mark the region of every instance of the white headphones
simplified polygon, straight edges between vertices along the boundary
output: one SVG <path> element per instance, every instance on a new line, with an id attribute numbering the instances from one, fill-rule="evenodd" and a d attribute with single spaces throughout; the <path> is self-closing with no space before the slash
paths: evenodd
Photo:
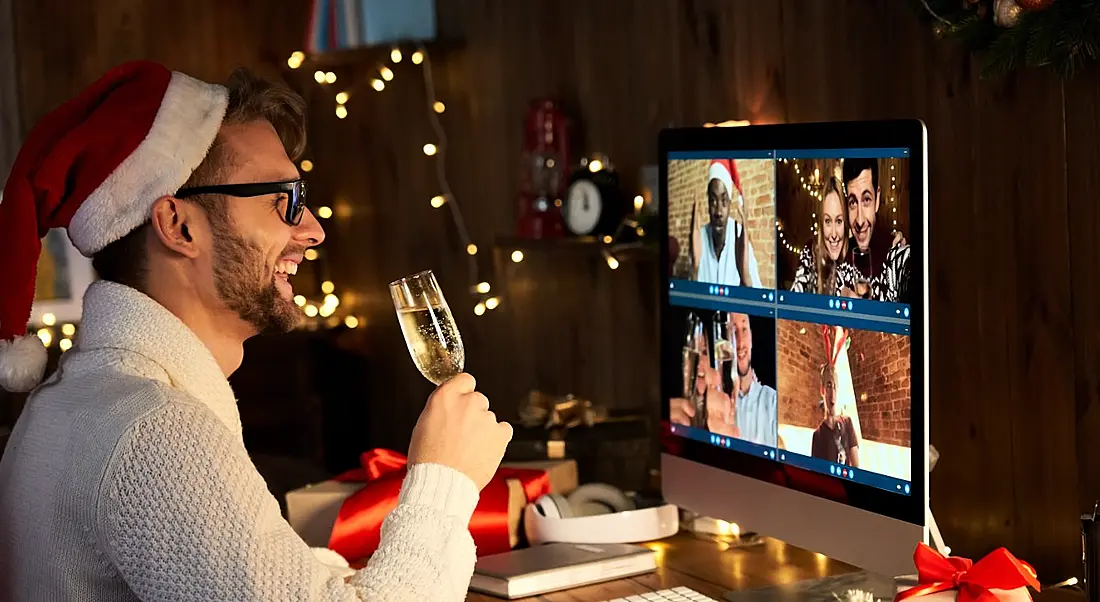
<path id="1" fill-rule="evenodd" d="M 679 515 L 676 506 L 670 504 L 638 509 L 635 501 L 616 488 L 601 482 L 581 486 L 567 496 L 551 493 L 542 496 L 525 509 L 524 526 L 529 544 L 534 545 L 550 542 L 586 543 L 591 544 L 628 543 L 658 539 L 675 534 L 679 527 Z"/>

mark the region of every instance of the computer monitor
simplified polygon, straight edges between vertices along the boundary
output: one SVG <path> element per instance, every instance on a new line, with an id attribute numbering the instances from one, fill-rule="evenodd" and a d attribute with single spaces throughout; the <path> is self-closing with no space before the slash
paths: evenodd
<path id="1" fill-rule="evenodd" d="M 669 243 L 662 246 L 661 385 L 663 401 L 662 486 L 665 499 L 700 514 L 737 523 L 743 528 L 888 576 L 913 573 L 913 549 L 927 538 L 928 446 L 927 184 L 926 129 L 919 120 L 667 129 L 659 137 L 660 226 Z"/>

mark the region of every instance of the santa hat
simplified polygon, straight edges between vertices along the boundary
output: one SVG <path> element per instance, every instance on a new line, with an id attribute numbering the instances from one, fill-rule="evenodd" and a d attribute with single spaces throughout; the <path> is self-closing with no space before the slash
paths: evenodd
<path id="1" fill-rule="evenodd" d="M 727 192 L 731 195 L 731 199 L 739 204 L 743 204 L 743 196 L 739 174 L 733 159 L 717 159 L 712 161 L 709 168 L 707 182 L 716 179 L 722 182 L 726 186 Z M 733 196 L 736 190 L 736 197 Z"/>
<path id="2" fill-rule="evenodd" d="M 229 97 L 224 87 L 205 83 L 151 62 L 141 61 L 119 65 L 75 97 L 44 117 L 31 132 L 17 156 L 0 199 L 0 254 L 4 259 L 0 300 L 0 387 L 12 391 L 29 391 L 43 378 L 46 361 L 45 348 L 36 336 L 26 336 L 34 297 L 37 263 L 41 250 L 41 239 L 52 228 L 66 228 L 73 245 L 87 258 L 146 223 L 154 200 L 177 192 L 208 153 L 221 126 Z"/>

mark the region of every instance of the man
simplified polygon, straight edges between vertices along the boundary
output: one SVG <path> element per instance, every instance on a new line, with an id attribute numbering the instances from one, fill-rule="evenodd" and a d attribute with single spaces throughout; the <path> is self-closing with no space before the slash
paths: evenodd
<path id="1" fill-rule="evenodd" d="M 743 198 L 738 171 L 732 160 L 713 160 L 710 166 L 707 177 L 707 191 L 709 222 L 703 226 L 696 227 L 697 209 L 693 210 L 692 225 L 692 251 L 694 280 L 723 285 L 761 287 L 758 265 L 744 226 Z M 739 220 L 730 218 L 731 209 L 735 209 L 742 218 Z"/>
<path id="2" fill-rule="evenodd" d="M 742 439 L 765 446 L 777 447 L 778 412 L 777 393 L 774 388 L 760 383 L 752 366 L 753 339 L 750 319 L 747 314 L 733 313 L 730 318 L 731 324 L 730 330 L 736 337 L 736 361 L 739 385 L 735 405 L 736 421 Z"/>
<path id="3" fill-rule="evenodd" d="M 293 162 L 304 148 L 304 101 L 291 92 L 238 71 L 225 87 L 208 84 L 144 61 L 120 66 L 38 123 L 19 153 L 0 203 L 0 253 L 4 258 L 4 294 L 0 296 L 0 386 L 27 391 L 41 378 L 46 353 L 35 337 L 24 337 L 31 307 L 40 233 L 64 226 L 77 249 L 91 258 L 101 278 L 85 293 L 81 337 L 51 378 L 31 394 L 0 463 L 0 598 L 16 600 L 461 600 L 465 595 L 476 554 L 467 526 L 482 488 L 492 478 L 511 435 L 511 427 L 496 421 L 470 375 L 460 375 L 432 392 L 411 437 L 408 470 L 396 509 L 385 519 L 380 546 L 365 568 L 347 577 L 322 563 L 288 525 L 244 448 L 238 411 L 227 377 L 241 365 L 244 340 L 263 331 L 287 331 L 298 321 L 290 281 L 307 248 L 320 244 L 325 232 L 304 203 L 306 191 Z"/>
<path id="4" fill-rule="evenodd" d="M 855 468 L 859 468 L 859 439 L 851 419 L 847 416 L 839 415 L 836 394 L 836 373 L 834 365 L 826 364 L 821 371 L 821 383 L 825 414 L 824 418 L 813 434 L 811 452 L 812 457 Z"/>
<path id="5" fill-rule="evenodd" d="M 859 295 L 885 301 L 909 303 L 909 266 L 910 248 L 899 231 L 892 236 L 883 225 L 876 228 L 877 214 L 881 204 L 877 159 L 848 158 L 844 160 L 842 171 L 845 184 L 850 227 L 852 232 L 849 242 L 848 262 L 856 267 L 869 286 L 857 286 Z"/>

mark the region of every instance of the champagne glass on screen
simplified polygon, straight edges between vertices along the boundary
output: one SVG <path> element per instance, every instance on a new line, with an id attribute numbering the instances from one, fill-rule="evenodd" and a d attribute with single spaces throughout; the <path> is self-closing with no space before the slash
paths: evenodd
<path id="1" fill-rule="evenodd" d="M 705 406 L 705 394 L 701 393 L 697 389 L 700 371 L 700 364 L 706 353 L 706 340 L 703 321 L 693 312 L 689 312 L 685 325 L 684 342 L 682 350 L 683 368 L 683 398 L 687 399 L 694 409 L 695 414 L 691 422 L 693 427 L 704 428 L 706 419 Z"/>
<path id="2" fill-rule="evenodd" d="M 464 368 L 464 346 L 448 305 L 432 271 L 428 270 L 395 281 L 389 284 L 391 294 L 404 338 L 414 363 L 422 375 L 437 386 L 462 372 Z"/>

